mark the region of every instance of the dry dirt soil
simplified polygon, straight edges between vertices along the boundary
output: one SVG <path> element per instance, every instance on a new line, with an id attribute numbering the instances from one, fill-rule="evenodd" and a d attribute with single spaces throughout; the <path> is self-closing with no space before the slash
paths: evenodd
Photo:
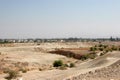
<path id="1" fill-rule="evenodd" d="M 12 69 L 12 68 L 16 70 L 22 67 L 28 70 L 27 73 L 21 73 L 22 75 L 21 80 L 120 80 L 120 52 L 118 51 L 116 51 L 110 52 L 102 56 L 96 58 L 92 60 L 93 59 L 89 59 L 85 61 L 82 61 L 71 58 L 68 58 L 64 56 L 60 55 L 47 53 L 49 51 L 53 50 L 57 48 L 78 48 L 83 47 L 87 48 L 95 44 L 96 43 L 86 43 L 78 42 L 76 43 L 41 43 L 40 45 L 34 44 L 15 44 L 12 46 L 6 47 L 8 46 L 1 46 L 0 49 L 0 54 L 1 52 L 0 59 L 0 68 L 1 72 L 0 76 L 0 80 L 5 80 L 4 77 L 8 74 L 3 73 L 2 70 L 5 69 L 9 68 Z M 57 60 L 60 59 L 64 61 L 65 62 L 76 62 L 76 67 L 72 68 L 68 68 L 67 70 L 62 70 L 56 69 L 52 67 L 52 63 L 56 60 Z M 42 68 L 42 71 L 39 71 L 39 68 Z"/>

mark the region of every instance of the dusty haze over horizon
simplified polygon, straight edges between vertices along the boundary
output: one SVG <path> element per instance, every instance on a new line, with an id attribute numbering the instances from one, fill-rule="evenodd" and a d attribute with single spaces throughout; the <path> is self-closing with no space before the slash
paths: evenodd
<path id="1" fill-rule="evenodd" d="M 0 0 L 0 38 L 61 38 L 76 37 L 81 38 L 79 37 L 86 38 L 101 38 L 113 36 L 116 37 L 120 37 L 120 11 L 120 0 Z"/>

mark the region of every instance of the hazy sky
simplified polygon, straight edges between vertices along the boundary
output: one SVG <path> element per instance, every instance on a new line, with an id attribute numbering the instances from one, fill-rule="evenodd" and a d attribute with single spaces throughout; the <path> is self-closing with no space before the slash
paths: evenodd
<path id="1" fill-rule="evenodd" d="M 87 37 L 91 38 L 100 37 L 109 37 L 111 36 L 120 37 L 120 0 L 0 0 L 0 38 L 53 38 L 72 37 Z"/>

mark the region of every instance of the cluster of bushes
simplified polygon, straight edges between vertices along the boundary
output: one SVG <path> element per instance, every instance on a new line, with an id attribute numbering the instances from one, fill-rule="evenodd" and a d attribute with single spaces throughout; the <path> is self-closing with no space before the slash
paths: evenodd
<path id="1" fill-rule="evenodd" d="M 81 60 L 92 59 L 94 59 L 96 56 L 96 52 L 101 51 L 102 53 L 101 52 L 100 56 L 105 54 L 106 53 L 118 50 L 120 51 L 120 47 L 116 46 L 110 46 L 112 45 L 107 46 L 109 45 L 104 45 L 100 43 L 99 45 L 96 45 L 92 47 L 90 47 L 90 53 L 82 55 L 81 54 L 77 54 L 73 52 L 69 51 L 61 50 L 58 49 L 54 51 L 50 51 L 49 53 L 53 53 L 63 55 L 69 57 L 70 57 Z"/>
<path id="2" fill-rule="evenodd" d="M 55 60 L 53 64 L 53 67 L 59 68 L 59 69 L 63 70 L 67 69 L 67 67 L 71 68 L 76 66 L 75 65 L 74 63 L 66 64 L 64 64 L 62 60 Z"/>
<path id="3" fill-rule="evenodd" d="M 98 44 L 100 45 L 95 45 L 94 47 L 90 47 L 90 51 L 115 51 L 119 50 L 120 52 L 120 47 L 112 45 L 107 46 L 109 45 Z"/>
<path id="4" fill-rule="evenodd" d="M 17 77 L 21 77 L 22 75 L 21 76 L 19 72 L 25 73 L 29 70 L 25 68 L 21 68 L 16 70 L 12 70 L 8 68 L 5 68 L 3 72 L 9 75 L 5 76 L 5 79 L 10 80 L 16 79 Z"/>
<path id="5" fill-rule="evenodd" d="M 95 47 L 90 47 L 90 51 L 101 51 L 103 52 L 99 55 L 101 56 L 108 52 L 116 51 L 120 51 L 120 47 L 119 46 L 109 45 L 110 46 L 106 45 L 100 44 L 98 45 L 93 46 Z"/>
<path id="6" fill-rule="evenodd" d="M 8 73 L 8 75 L 4 78 L 8 80 L 16 79 L 16 78 L 21 76 L 18 71 L 14 70 L 10 70 L 5 73 Z"/>
<path id="7" fill-rule="evenodd" d="M 91 52 L 93 53 L 86 54 L 81 56 L 80 60 L 93 59 L 97 56 L 95 52 Z"/>
<path id="8" fill-rule="evenodd" d="M 104 51 L 107 47 L 108 49 L 108 45 L 98 44 L 100 45 L 95 45 L 94 47 L 90 47 L 90 51 Z"/>
<path id="9" fill-rule="evenodd" d="M 92 59 L 94 59 L 96 55 L 96 53 L 94 52 L 88 54 L 84 54 L 84 55 L 74 53 L 70 51 L 58 50 L 54 51 L 50 51 L 49 53 L 53 53 L 63 55 L 69 57 L 70 57 L 81 60 L 85 60 L 89 58 Z"/>

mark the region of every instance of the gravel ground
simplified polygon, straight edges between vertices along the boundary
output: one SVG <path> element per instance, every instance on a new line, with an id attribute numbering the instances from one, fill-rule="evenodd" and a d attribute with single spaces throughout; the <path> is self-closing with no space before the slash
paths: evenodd
<path id="1" fill-rule="evenodd" d="M 93 71 L 87 72 L 89 73 L 79 75 L 75 77 L 70 78 L 72 79 L 66 79 L 69 80 L 120 80 L 120 60 L 115 63 L 107 67 Z"/>

